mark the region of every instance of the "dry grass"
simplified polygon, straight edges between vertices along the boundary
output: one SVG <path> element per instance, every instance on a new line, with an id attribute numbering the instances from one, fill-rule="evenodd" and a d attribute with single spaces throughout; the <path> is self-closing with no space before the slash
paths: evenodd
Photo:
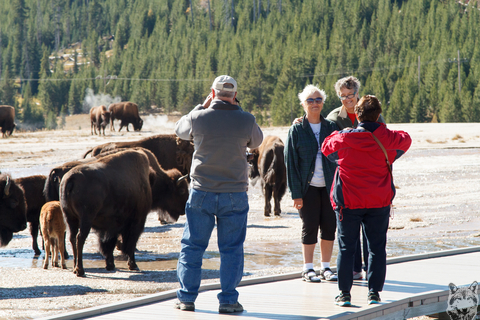
<path id="1" fill-rule="evenodd" d="M 423 219 L 419 217 L 411 217 L 409 220 L 412 222 L 423 222 Z"/>
<path id="2" fill-rule="evenodd" d="M 433 141 L 429 139 L 426 139 L 427 142 L 433 144 L 444 144 L 448 142 L 446 141 Z"/>
<path id="3" fill-rule="evenodd" d="M 462 139 L 463 141 L 463 137 L 461 135 L 457 134 L 451 139 L 455 141 L 455 140 L 459 140 Z"/>

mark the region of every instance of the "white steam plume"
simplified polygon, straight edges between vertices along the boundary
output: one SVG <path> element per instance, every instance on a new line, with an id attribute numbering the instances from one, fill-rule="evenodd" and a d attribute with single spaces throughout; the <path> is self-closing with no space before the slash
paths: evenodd
<path id="1" fill-rule="evenodd" d="M 90 109 L 93 107 L 97 106 L 104 105 L 108 108 L 109 104 L 121 102 L 121 97 L 117 96 L 113 98 L 108 94 L 104 94 L 100 93 L 98 94 L 94 94 L 93 90 L 91 88 L 87 88 L 83 104 L 83 112 L 85 113 L 89 113 Z"/>

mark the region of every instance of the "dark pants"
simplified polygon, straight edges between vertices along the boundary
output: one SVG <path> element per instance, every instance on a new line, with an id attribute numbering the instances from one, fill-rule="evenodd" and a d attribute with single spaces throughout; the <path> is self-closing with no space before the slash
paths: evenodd
<path id="1" fill-rule="evenodd" d="M 324 187 L 317 187 L 309 186 L 307 192 L 303 198 L 303 206 L 299 211 L 299 215 L 302 221 L 302 244 L 316 244 L 318 241 L 318 231 L 320 228 L 320 239 L 324 240 L 333 241 L 335 240 L 336 226 L 336 220 L 335 213 L 332 207 L 327 189 Z"/>
<path id="2" fill-rule="evenodd" d="M 364 266 L 363 270 L 367 271 L 368 269 L 368 258 L 369 260 L 368 248 L 365 235 L 363 228 L 361 229 L 362 237 L 360 237 L 356 247 L 355 257 L 353 271 L 358 272 L 362 272 L 362 247 L 363 249 L 363 256 Z M 361 242 L 360 238 L 364 238 Z"/>
<path id="3" fill-rule="evenodd" d="M 386 274 L 386 237 L 388 229 L 389 221 L 390 206 L 381 208 L 365 209 L 336 209 L 337 223 L 337 235 L 339 246 L 339 253 L 337 259 L 338 287 L 341 291 L 350 292 L 353 282 L 353 275 L 352 273 L 355 253 L 359 239 L 360 229 L 360 225 L 364 228 L 364 233 L 368 247 L 369 257 L 367 274 L 369 290 L 379 292 L 383 290 Z"/>

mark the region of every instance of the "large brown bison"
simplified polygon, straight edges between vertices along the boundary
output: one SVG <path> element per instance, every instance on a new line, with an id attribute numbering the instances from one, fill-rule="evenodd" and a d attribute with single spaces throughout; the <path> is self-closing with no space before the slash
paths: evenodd
<path id="1" fill-rule="evenodd" d="M 39 228 L 39 219 L 42 206 L 46 203 L 45 198 L 43 192 L 46 180 L 46 176 L 42 175 L 36 175 L 32 176 L 20 178 L 15 179 L 16 184 L 21 187 L 24 191 L 25 198 L 26 204 L 26 214 L 27 220 L 30 224 L 30 232 L 33 240 L 32 247 L 34 251 L 36 256 L 40 255 L 41 253 L 40 249 L 39 249 L 37 240 Z"/>
<path id="2" fill-rule="evenodd" d="M 12 106 L 2 105 L 0 107 L 0 125 L 2 133 L 2 137 L 4 138 L 11 135 L 16 125 L 14 122 L 15 118 L 15 110 Z"/>
<path id="3" fill-rule="evenodd" d="M 280 202 L 286 190 L 286 168 L 284 160 L 284 144 L 280 138 L 275 136 L 267 136 L 259 147 L 250 151 L 253 155 L 253 159 L 249 161 L 251 165 L 249 176 L 256 183 L 256 179 L 260 178 L 265 199 L 265 203 L 264 216 L 270 216 L 271 210 L 271 206 L 270 201 L 273 193 L 274 203 L 274 215 L 280 215 L 281 211 Z"/>
<path id="4" fill-rule="evenodd" d="M 97 134 L 97 129 L 99 133 L 100 136 L 103 128 L 103 134 L 105 137 L 105 127 L 109 124 L 110 120 L 111 113 L 108 111 L 104 105 L 100 105 L 102 106 L 92 107 L 90 110 L 91 130 L 91 134 Z"/>
<path id="5" fill-rule="evenodd" d="M 173 134 L 162 134 L 153 136 L 139 140 L 124 142 L 115 142 L 103 144 L 95 147 L 89 150 L 85 153 L 84 158 L 89 154 L 92 156 L 97 156 L 105 152 L 108 152 L 117 149 L 140 147 L 150 150 L 156 157 L 162 168 L 167 170 L 174 168 L 178 169 L 184 175 L 189 173 L 191 165 L 194 148 L 193 144 L 189 141 L 181 140 Z"/>
<path id="6" fill-rule="evenodd" d="M 0 246 L 6 246 L 11 241 L 14 232 L 18 232 L 24 230 L 27 225 L 25 199 L 23 189 L 17 185 L 10 175 L 6 174 L 1 174 L 0 177 Z"/>
<path id="7" fill-rule="evenodd" d="M 114 126 L 114 120 L 117 119 L 121 121 L 119 131 L 125 126 L 127 131 L 129 131 L 128 126 L 129 123 L 132 123 L 135 131 L 141 131 L 143 124 L 143 120 L 140 118 L 137 104 L 131 102 L 125 101 L 127 102 L 122 102 L 110 104 L 107 110 L 111 113 L 110 117 L 111 125 L 111 131 L 115 131 Z"/>
<path id="8" fill-rule="evenodd" d="M 179 215 L 183 214 L 188 195 L 188 184 L 179 171 L 175 169 L 164 171 L 158 164 L 155 157 L 149 150 L 127 150 L 112 154 L 86 164 L 79 165 L 70 170 L 63 178 L 60 187 L 60 202 L 70 230 L 70 239 L 74 252 L 74 272 L 79 276 L 84 276 L 83 259 L 83 246 L 91 228 L 98 232 L 101 253 L 105 256 L 107 270 L 115 270 L 113 253 L 119 234 L 123 241 L 121 250 L 129 257 L 127 263 L 130 270 L 138 270 L 135 260 L 134 251 L 139 237 L 143 231 L 147 214 L 152 210 L 162 209 L 178 219 Z"/>

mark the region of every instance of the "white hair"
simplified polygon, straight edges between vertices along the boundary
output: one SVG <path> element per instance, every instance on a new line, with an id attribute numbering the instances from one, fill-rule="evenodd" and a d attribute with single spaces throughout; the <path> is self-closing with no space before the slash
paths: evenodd
<path id="1" fill-rule="evenodd" d="M 325 91 L 319 88 L 318 85 L 308 84 L 303 90 L 303 91 L 298 94 L 298 97 L 300 101 L 300 105 L 301 104 L 311 95 L 316 92 L 318 92 L 321 96 L 323 98 L 323 102 L 325 102 L 327 98 Z"/>

